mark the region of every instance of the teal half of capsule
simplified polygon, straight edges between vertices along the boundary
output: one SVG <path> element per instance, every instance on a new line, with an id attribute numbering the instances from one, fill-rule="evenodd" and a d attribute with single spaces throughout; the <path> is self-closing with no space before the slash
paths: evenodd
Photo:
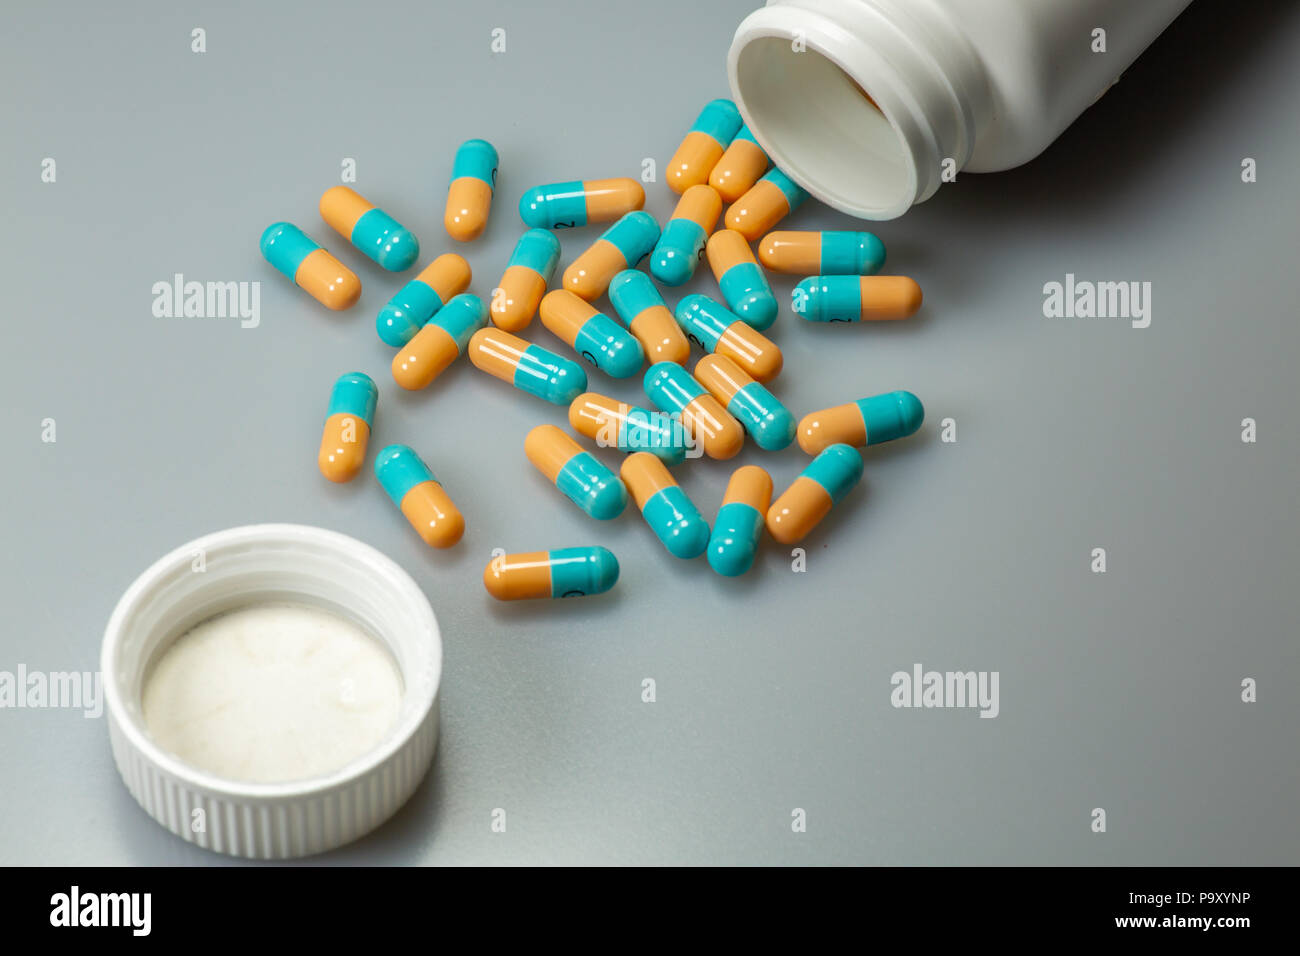
<path id="1" fill-rule="evenodd" d="M 796 422 L 787 408 L 761 383 L 752 382 L 737 391 L 727 404 L 727 411 L 738 420 L 760 448 L 767 451 L 775 451 L 788 447 L 794 439 L 796 432 Z"/>
<path id="2" fill-rule="evenodd" d="M 680 422 L 661 412 L 655 412 L 633 405 L 619 426 L 617 437 L 617 448 L 624 453 L 648 452 L 656 456 L 667 465 L 674 466 L 684 461 L 687 448 L 686 429 Z"/>
<path id="3" fill-rule="evenodd" d="M 394 444 L 386 447 L 376 456 L 374 468 L 377 479 L 395 505 L 400 508 L 403 500 L 412 488 L 429 481 L 437 481 L 436 477 L 410 446 Z"/>
<path id="4" fill-rule="evenodd" d="M 382 210 L 375 206 L 363 214 L 354 225 L 349 240 L 367 256 L 388 271 L 401 272 L 412 266 L 419 256 L 419 245 L 415 235 Z"/>
<path id="5" fill-rule="evenodd" d="M 396 349 L 406 345 L 424 325 L 428 323 L 444 305 L 442 299 L 432 287 L 417 278 L 409 281 L 382 309 L 376 319 L 376 331 L 382 341 Z"/>
<path id="6" fill-rule="evenodd" d="M 469 340 L 475 332 L 485 327 L 487 323 L 486 308 L 479 296 L 469 293 L 461 293 L 451 298 L 447 303 L 428 323 L 440 327 L 453 339 L 460 354 L 465 355 Z"/>
<path id="7" fill-rule="evenodd" d="M 378 397 L 378 391 L 375 382 L 366 374 L 359 372 L 351 372 L 338 377 L 331 391 L 326 418 L 339 414 L 346 414 L 362 420 L 371 427 Z"/>
<path id="8" fill-rule="evenodd" d="M 708 102 L 689 131 L 703 133 L 711 137 L 725 149 L 741 129 L 743 122 L 737 107 L 730 99 L 721 98 Z"/>
<path id="9" fill-rule="evenodd" d="M 610 520 L 619 516 L 626 507 L 628 496 L 626 488 L 619 477 L 588 452 L 583 451 L 570 458 L 556 475 L 555 484 L 560 491 L 590 516 L 598 520 Z"/>
<path id="10" fill-rule="evenodd" d="M 582 180 L 536 186 L 524 193 L 519 202 L 519 213 L 525 224 L 532 227 L 549 229 L 565 226 L 582 227 L 588 222 L 585 184 Z"/>
<path id="11" fill-rule="evenodd" d="M 576 363 L 535 344 L 530 344 L 519 357 L 512 382 L 516 388 L 558 405 L 568 405 L 580 394 L 587 390 L 587 377 L 585 371 Z"/>
<path id="12" fill-rule="evenodd" d="M 659 362 L 649 368 L 643 380 L 643 388 L 650 400 L 662 410 L 681 413 L 696 398 L 706 393 L 704 387 L 682 366 L 669 362 Z"/>
<path id="13" fill-rule="evenodd" d="M 529 269 L 540 275 L 545 283 L 549 284 L 553 276 L 560 257 L 561 247 L 553 233 L 546 229 L 538 228 L 530 228 L 521 237 L 516 245 L 506 267 L 520 267 Z"/>
<path id="14" fill-rule="evenodd" d="M 878 273 L 885 263 L 886 250 L 880 239 L 870 232 L 836 231 L 821 232 L 820 241 L 820 275 L 872 275 Z"/>
<path id="15" fill-rule="evenodd" d="M 857 322 L 861 314 L 861 276 L 855 275 L 828 275 L 805 278 L 792 289 L 792 310 L 804 320 L 816 322 Z"/>
<path id="16" fill-rule="evenodd" d="M 924 419 L 924 409 L 920 399 L 911 392 L 901 390 L 861 399 L 855 402 L 863 418 L 867 445 L 873 445 L 913 435 L 921 426 Z"/>
<path id="17" fill-rule="evenodd" d="M 765 519 L 764 515 L 750 505 L 743 502 L 735 501 L 722 506 L 718 512 L 708 545 L 707 561 L 717 574 L 728 577 L 740 576 L 748 572 L 754 563 Z"/>
<path id="18" fill-rule="evenodd" d="M 610 590 L 618 580 L 620 569 L 615 555 L 605 548 L 597 546 L 558 549 L 547 552 L 551 578 L 551 598 L 597 595 Z"/>
<path id="19" fill-rule="evenodd" d="M 673 485 L 662 489 L 648 499 L 642 509 L 643 517 L 661 542 L 672 555 L 681 559 L 691 559 L 697 557 L 705 551 L 708 545 L 710 529 L 700 512 L 679 486 Z"/>
<path id="20" fill-rule="evenodd" d="M 660 230 L 657 222 L 651 214 L 642 210 L 637 210 L 624 215 L 599 237 L 613 244 L 623 255 L 628 267 L 633 267 L 654 249 L 660 237 Z"/>
<path id="21" fill-rule="evenodd" d="M 260 242 L 260 248 L 264 258 L 278 270 L 292 281 L 296 279 L 298 269 L 305 258 L 313 252 L 322 247 L 304 233 L 296 226 L 287 222 L 279 222 L 271 225 L 263 232 Z"/>
<path id="22" fill-rule="evenodd" d="M 465 142 L 458 148 L 454 159 L 451 180 L 453 182 L 461 178 L 474 178 L 482 181 L 494 190 L 499 161 L 498 152 L 492 144 L 482 139 L 472 139 Z"/>
<path id="23" fill-rule="evenodd" d="M 740 319 L 739 317 L 707 296 L 700 294 L 685 296 L 679 303 L 675 311 L 675 317 L 686 336 L 701 345 L 704 350 L 711 353 L 715 351 L 718 342 L 725 330 Z"/>
<path id="24" fill-rule="evenodd" d="M 787 200 L 791 212 L 809 198 L 809 194 L 792 180 L 782 171 L 775 166 L 762 177 L 762 181 L 768 181 L 779 188 Z"/>
<path id="25" fill-rule="evenodd" d="M 700 224 L 690 219 L 672 218 L 665 226 L 653 250 L 649 269 L 655 278 L 667 285 L 675 287 L 685 284 L 694 274 L 696 266 L 703 253 L 708 235 Z"/>
<path id="26" fill-rule="evenodd" d="M 803 471 L 800 476 L 814 481 L 826 490 L 831 499 L 832 505 L 837 504 L 861 479 L 864 467 L 861 455 L 856 449 L 846 444 L 834 444 L 823 450 Z"/>
<path id="27" fill-rule="evenodd" d="M 602 371 L 614 378 L 627 378 L 637 373 L 646 359 L 641 344 L 627 329 L 605 314 L 596 311 L 579 329 L 573 344 L 573 349 Z"/>
<path id="28" fill-rule="evenodd" d="M 754 329 L 761 331 L 770 327 L 776 319 L 779 307 L 774 294 L 760 266 L 753 262 L 741 262 L 728 269 L 719 280 L 719 289 L 730 310 Z"/>
<path id="29" fill-rule="evenodd" d="M 628 269 L 618 273 L 610 283 L 607 294 L 618 315 L 629 325 L 646 310 L 655 306 L 667 306 L 662 296 L 648 275 L 636 269 Z"/>

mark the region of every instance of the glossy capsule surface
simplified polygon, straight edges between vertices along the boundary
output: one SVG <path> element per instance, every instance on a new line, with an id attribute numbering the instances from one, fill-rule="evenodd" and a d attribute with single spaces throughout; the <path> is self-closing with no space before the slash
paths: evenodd
<path id="1" fill-rule="evenodd" d="M 640 343 L 646 356 L 651 363 L 662 361 L 684 363 L 690 356 L 690 345 L 658 290 L 647 274 L 634 269 L 628 269 L 617 274 L 609 285 L 608 296 L 617 313 Z"/>
<path id="2" fill-rule="evenodd" d="M 521 197 L 519 208 L 520 215 L 525 224 L 532 227 L 550 229 L 571 228 L 617 220 L 626 213 L 643 208 L 645 200 L 644 190 L 640 183 L 630 177 L 587 181 L 574 181 L 544 185 L 532 188 Z"/>
<path id="3" fill-rule="evenodd" d="M 359 278 L 331 254 L 291 223 L 279 222 L 271 225 L 263 232 L 260 242 L 261 252 L 268 262 L 324 306 L 333 310 L 344 310 L 354 305 L 361 295 L 362 287 Z"/>
<path id="4" fill-rule="evenodd" d="M 574 362 L 502 330 L 490 327 L 481 329 L 470 338 L 469 359 L 475 367 L 528 393 L 555 404 L 566 405 L 587 389 L 587 377 L 583 369 Z"/>
<path id="5" fill-rule="evenodd" d="M 394 381 L 404 389 L 415 390 L 425 388 L 444 370 L 466 351 L 472 335 L 486 325 L 486 312 L 480 297 L 467 293 L 463 293 L 452 298 L 394 357 L 391 368 Z"/>
<path id="6" fill-rule="evenodd" d="M 493 290 L 490 309 L 491 320 L 496 326 L 509 332 L 519 332 L 530 324 L 553 276 L 560 256 L 560 243 L 548 229 L 532 228 L 525 232 L 516 245 L 498 287 Z"/>
<path id="7" fill-rule="evenodd" d="M 744 429 L 713 396 L 682 367 L 673 363 L 662 362 L 651 366 L 644 377 L 643 386 L 648 397 L 661 410 L 678 414 L 691 439 L 702 447 L 705 454 L 718 461 L 732 458 L 741 450 L 744 440 Z"/>
<path id="8" fill-rule="evenodd" d="M 724 229 L 716 232 L 708 239 L 706 250 L 708 260 L 724 300 L 731 311 L 752 328 L 762 331 L 770 327 L 778 315 L 778 303 L 768 281 L 743 236 L 734 230 Z"/>
<path id="9" fill-rule="evenodd" d="M 746 574 L 753 565 L 765 523 L 765 517 L 771 502 L 773 484 L 770 475 L 759 466 L 743 466 L 735 471 L 729 480 L 723 501 L 714 523 L 707 551 L 707 560 L 714 571 L 723 576 L 732 577 Z"/>
<path id="10" fill-rule="evenodd" d="M 493 597 L 503 601 L 545 598 L 561 598 L 596 595 L 610 590 L 619 578 L 619 565 L 615 556 L 604 547 L 590 546 L 524 553 L 500 555 L 488 562 L 483 575 L 484 587 Z"/>
<path id="11" fill-rule="evenodd" d="M 808 194 L 779 169 L 774 166 L 728 209 L 725 221 L 727 228 L 739 231 L 748 241 L 756 241 L 808 198 Z"/>
<path id="12" fill-rule="evenodd" d="M 542 324 L 550 331 L 573 348 L 584 359 L 613 378 L 626 378 L 636 374 L 644 362 L 644 355 L 640 343 L 624 326 L 596 309 L 588 302 L 568 290 L 558 289 L 546 294 L 541 303 L 539 313 Z"/>
<path id="13" fill-rule="evenodd" d="M 754 379 L 727 357 L 715 354 L 702 357 L 695 367 L 693 376 L 742 426 L 760 448 L 773 451 L 788 447 L 795 437 L 795 422 L 790 412 L 768 389 Z"/>
<path id="14" fill-rule="evenodd" d="M 923 292 L 913 279 L 903 276 L 813 276 L 800 281 L 792 291 L 792 311 L 807 321 L 830 323 L 848 323 L 866 321 L 899 320 L 912 316 L 921 308 Z"/>
<path id="15" fill-rule="evenodd" d="M 611 520 L 622 513 L 627 503 L 627 490 L 616 475 L 595 457 L 581 448 L 573 438 L 555 425 L 543 424 L 532 429 L 525 438 L 525 452 L 530 462 L 568 498 L 590 516 L 598 520 Z"/>
<path id="16" fill-rule="evenodd" d="M 472 277 L 471 267 L 463 257 L 454 253 L 448 253 L 437 257 L 395 295 L 380 312 L 376 320 L 376 331 L 382 341 L 395 348 L 400 348 L 411 340 L 449 300 L 467 289 Z"/>
<path id="17" fill-rule="evenodd" d="M 359 372 L 351 372 L 340 376 L 332 387 L 318 455 L 318 467 L 324 477 L 336 483 L 351 481 L 363 466 L 378 396 L 377 388 L 371 377 Z"/>
<path id="18" fill-rule="evenodd" d="M 743 124 L 710 173 L 708 182 L 719 194 L 724 201 L 730 203 L 736 201 L 758 181 L 770 166 L 770 159 L 754 138 L 747 125 Z"/>
<path id="19" fill-rule="evenodd" d="M 487 224 L 493 197 L 498 166 L 498 153 L 491 143 L 481 139 L 471 139 L 462 144 L 456 153 L 445 205 L 444 224 L 449 236 L 459 241 L 470 241 L 481 235 Z"/>
<path id="20" fill-rule="evenodd" d="M 707 296 L 695 294 L 680 299 L 675 314 L 675 318 L 687 337 L 708 352 L 723 355 L 731 359 L 757 381 L 766 382 L 775 377 L 782 368 L 783 358 L 779 348 L 766 337 L 745 323 L 735 314 Z"/>
<path id="21" fill-rule="evenodd" d="M 845 275 L 850 276 L 873 275 L 883 267 L 887 253 L 882 242 L 873 233 L 848 231 L 777 231 L 766 234 L 759 242 L 758 257 L 766 268 L 777 273 L 808 276 Z"/>
<path id="22" fill-rule="evenodd" d="M 647 523 L 664 546 L 675 557 L 685 559 L 696 558 L 707 549 L 710 533 L 709 526 L 693 503 L 672 477 L 663 462 L 651 454 L 639 452 L 627 457 L 622 464 L 620 474 Z"/>
<path id="23" fill-rule="evenodd" d="M 634 266 L 653 250 L 660 235 L 659 227 L 653 216 L 643 211 L 634 211 L 623 216 L 607 230 L 566 269 L 562 278 L 562 288 L 590 301 L 604 294 L 614 276 L 619 272 Z"/>
<path id="24" fill-rule="evenodd" d="M 715 99 L 705 106 L 669 161 L 666 177 L 669 188 L 680 194 L 695 185 L 706 184 L 712 171 L 740 129 L 742 122 L 738 109 L 730 99 Z"/>
<path id="25" fill-rule="evenodd" d="M 766 527 L 773 538 L 784 544 L 793 544 L 805 537 L 825 516 L 860 480 L 863 472 L 863 464 L 860 452 L 846 444 L 835 444 L 829 446 L 816 457 L 770 507 L 766 517 Z"/>
<path id="26" fill-rule="evenodd" d="M 860 399 L 853 402 L 807 414 L 798 424 L 798 443 L 805 453 L 816 455 L 830 445 L 840 443 L 858 447 L 874 445 L 912 435 L 919 429 L 924 419 L 923 404 L 913 393 L 901 390 Z"/>
<path id="27" fill-rule="evenodd" d="M 399 508 L 410 524 L 429 546 L 439 548 L 451 547 L 461 539 L 464 531 L 464 518 L 428 467 L 408 445 L 395 444 L 386 447 L 376 456 L 375 467 L 376 477 L 390 498 Z"/>
<path id="28" fill-rule="evenodd" d="M 624 453 L 649 452 L 670 465 L 681 464 L 693 442 L 681 421 L 663 412 L 657 412 L 634 406 L 594 392 L 586 392 L 574 399 L 569 408 L 569 421 L 575 431 L 593 440 L 599 447 L 613 447 Z"/>
<path id="29" fill-rule="evenodd" d="M 388 271 L 400 272 L 414 265 L 419 256 L 419 244 L 415 236 L 386 212 L 380 209 L 349 187 L 340 185 L 326 190 L 319 201 L 319 211 L 324 221 L 353 244 L 361 252 Z"/>
<path id="30" fill-rule="evenodd" d="M 716 191 L 709 185 L 695 185 L 687 189 L 682 195 L 671 217 L 665 226 L 651 254 L 649 268 L 652 275 L 661 282 L 670 286 L 681 286 L 694 275 L 697 262 L 703 256 L 706 242 L 717 222 L 722 210 L 722 202 Z"/>

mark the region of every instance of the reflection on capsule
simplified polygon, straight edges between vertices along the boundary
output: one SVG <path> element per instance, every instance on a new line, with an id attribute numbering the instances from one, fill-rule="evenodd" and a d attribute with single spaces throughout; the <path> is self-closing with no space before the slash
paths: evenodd
<path id="1" fill-rule="evenodd" d="M 408 445 L 393 444 L 383 449 L 375 460 L 375 472 L 381 486 L 425 542 L 432 547 L 441 548 L 451 547 L 461 539 L 464 531 L 464 518 L 428 467 Z"/>
<path id="2" fill-rule="evenodd" d="M 261 252 L 270 264 L 323 305 L 333 310 L 344 310 L 354 305 L 361 295 L 362 287 L 358 277 L 312 239 L 291 223 L 279 222 L 271 225 L 263 233 L 260 242 Z"/>
<path id="3" fill-rule="evenodd" d="M 705 454 L 716 460 L 724 460 L 735 456 L 744 444 L 744 429 L 682 366 L 662 361 L 651 366 L 644 377 L 643 387 L 650 400 L 661 410 L 678 414 L 689 435 L 702 446 Z"/>
<path id="4" fill-rule="evenodd" d="M 855 322 L 905 319 L 915 314 L 922 305 L 922 290 L 913 279 L 903 276 L 813 276 L 800 281 L 792 291 L 792 310 L 805 320 L 816 322 Z"/>
<path id="5" fill-rule="evenodd" d="M 376 207 L 349 187 L 340 185 L 326 190 L 319 201 L 319 211 L 324 221 L 353 244 L 361 252 L 388 271 L 401 272 L 415 264 L 419 253 L 419 245 L 415 236 L 383 210 Z"/>
<path id="6" fill-rule="evenodd" d="M 483 233 L 487 223 L 493 196 L 498 166 L 498 152 L 490 143 L 481 139 L 471 139 L 462 144 L 456 153 L 445 205 L 444 224 L 448 234 L 458 241 L 471 241 Z"/>
<path id="7" fill-rule="evenodd" d="M 516 245 L 498 287 L 492 293 L 490 316 L 496 326 L 509 332 L 519 332 L 530 324 L 557 266 L 560 253 L 560 243 L 549 230 L 533 228 L 525 232 Z"/>
<path id="8" fill-rule="evenodd" d="M 630 211 L 643 209 L 645 198 L 644 188 L 635 180 L 628 177 L 589 181 L 573 181 L 539 186 L 529 190 L 520 198 L 519 209 L 520 215 L 526 225 L 539 228 L 554 229 L 578 227 L 590 224 L 614 221 Z"/>
<path id="9" fill-rule="evenodd" d="M 608 296 L 617 313 L 640 343 L 649 362 L 667 361 L 682 364 L 688 359 L 690 352 L 689 344 L 654 283 L 646 274 L 634 269 L 619 272 L 609 284 Z"/>
<path id="10" fill-rule="evenodd" d="M 754 138 L 747 125 L 742 126 L 709 175 L 709 185 L 713 186 L 725 202 L 734 202 L 753 186 L 770 166 L 770 159 Z"/>
<path id="11" fill-rule="evenodd" d="M 619 578 L 619 566 L 616 557 L 604 547 L 590 546 L 525 553 L 497 555 L 486 565 L 483 576 L 484 586 L 493 597 L 503 601 L 539 598 L 559 598 L 596 595 L 610 590 Z"/>
<path id="12" fill-rule="evenodd" d="M 760 448 L 770 451 L 784 449 L 794 440 L 795 423 L 791 414 L 773 394 L 724 355 L 706 355 L 695 365 L 694 378 L 707 389 L 745 429 Z"/>
<path id="13" fill-rule="evenodd" d="M 663 462 L 651 454 L 639 452 L 626 457 L 622 465 L 620 474 L 646 521 L 664 546 L 673 556 L 683 559 L 697 558 L 707 548 L 709 537 L 709 526 L 695 506 L 672 477 Z"/>
<path id="14" fill-rule="evenodd" d="M 567 405 L 587 388 L 587 377 L 582 368 L 575 363 L 552 352 L 502 330 L 490 327 L 481 329 L 469 341 L 469 359 L 475 367 L 526 392 L 553 403 Z"/>
<path id="15" fill-rule="evenodd" d="M 693 276 L 697 263 L 704 253 L 705 244 L 721 213 L 722 202 L 716 191 L 708 185 L 694 185 L 683 193 L 651 254 L 649 270 L 655 278 L 669 286 L 681 286 Z"/>
<path id="16" fill-rule="evenodd" d="M 749 241 L 756 241 L 808 198 L 807 192 L 797 185 L 778 168 L 774 167 L 729 208 L 726 215 L 726 226 L 741 233 Z"/>
<path id="17" fill-rule="evenodd" d="M 653 216 L 643 211 L 635 211 L 625 215 L 606 231 L 564 271 L 562 282 L 564 288 L 590 301 L 604 294 L 612 278 L 619 272 L 635 265 L 653 249 L 660 234 L 659 227 Z"/>
<path id="18" fill-rule="evenodd" d="M 772 479 L 764 469 L 752 465 L 738 468 L 730 478 L 722 503 L 714 524 L 707 551 L 707 560 L 716 573 L 729 577 L 744 575 L 752 567 L 770 503 L 773 487 Z"/>
<path id="19" fill-rule="evenodd" d="M 318 467 L 324 477 L 333 482 L 348 482 L 362 469 L 378 396 L 377 388 L 371 377 L 359 372 L 350 372 L 339 377 L 332 387 L 318 455 Z"/>
<path id="20" fill-rule="evenodd" d="M 807 454 L 817 454 L 832 444 L 840 443 L 855 446 L 869 446 L 912 435 L 920 428 L 924 418 L 924 409 L 920 400 L 913 393 L 901 390 L 865 398 L 846 404 L 810 413 L 798 423 L 798 443 Z"/>
<path id="21" fill-rule="evenodd" d="M 767 382 L 779 373 L 783 364 L 783 357 L 778 347 L 723 306 L 706 296 L 694 293 L 679 301 L 674 317 L 689 339 L 699 345 L 707 352 L 726 355 L 759 382 Z"/>
<path id="22" fill-rule="evenodd" d="M 825 516 L 860 480 L 863 472 L 863 463 L 859 451 L 845 444 L 832 444 L 819 454 L 772 505 L 767 513 L 766 526 L 772 537 L 782 544 L 795 544 L 809 533 Z"/>
<path id="23" fill-rule="evenodd" d="M 480 299 L 475 295 L 463 293 L 454 297 L 395 355 L 391 365 L 392 375 L 397 385 L 409 390 L 418 390 L 426 387 L 457 358 L 466 351 L 471 336 L 486 325 L 485 309 Z"/>
<path id="24" fill-rule="evenodd" d="M 544 424 L 532 429 L 525 438 L 525 453 L 531 463 L 566 496 L 590 516 L 598 520 L 612 520 L 624 511 L 627 501 L 627 490 L 617 476 L 591 454 L 583 450 L 570 436 L 554 425 Z"/>
<path id="25" fill-rule="evenodd" d="M 550 331 L 573 348 L 579 355 L 602 371 L 614 378 L 630 377 L 639 371 L 644 361 L 644 354 L 638 340 L 619 323 L 597 310 L 588 302 L 568 290 L 558 289 L 546 294 L 541 303 L 539 313 L 542 324 Z"/>
<path id="26" fill-rule="evenodd" d="M 769 233 L 761 239 L 757 254 L 765 267 L 778 273 L 808 276 L 843 275 L 873 275 L 883 267 L 887 253 L 882 242 L 873 233 L 848 231 L 778 231 Z"/>
<path id="27" fill-rule="evenodd" d="M 465 291 L 471 282 L 471 267 L 464 258 L 454 253 L 448 253 L 437 257 L 397 293 L 380 312 L 376 321 L 376 330 L 381 340 L 392 347 L 399 348 L 408 343 L 451 298 Z"/>
<path id="28" fill-rule="evenodd" d="M 645 451 L 655 455 L 669 465 L 676 465 L 682 462 L 693 443 L 681 421 L 666 413 L 649 411 L 594 392 L 586 392 L 574 399 L 569 408 L 569 421 L 575 431 L 595 441 L 599 447 L 613 447 L 625 453 Z"/>
<path id="29" fill-rule="evenodd" d="M 674 192 L 683 193 L 692 186 L 707 183 L 710 174 L 741 127 L 742 121 L 739 112 L 730 99 L 715 99 L 705 106 L 670 160 L 667 172 L 667 183 Z"/>
<path id="30" fill-rule="evenodd" d="M 774 322 L 778 312 L 778 303 L 764 274 L 743 236 L 734 230 L 724 229 L 712 234 L 706 246 L 707 257 L 723 298 L 730 310 L 751 327 L 760 331 L 769 328 Z"/>

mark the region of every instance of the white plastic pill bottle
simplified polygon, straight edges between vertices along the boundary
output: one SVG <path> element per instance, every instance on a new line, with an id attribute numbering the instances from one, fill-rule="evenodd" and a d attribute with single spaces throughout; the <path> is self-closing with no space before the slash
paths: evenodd
<path id="1" fill-rule="evenodd" d="M 728 72 L 734 98 L 756 139 L 777 165 L 817 198 L 848 214 L 874 220 L 895 218 L 931 195 L 959 171 L 986 172 L 1010 169 L 1035 157 L 1092 104 L 1187 5 L 1191 0 L 772 0 L 741 22 L 729 51 Z"/>

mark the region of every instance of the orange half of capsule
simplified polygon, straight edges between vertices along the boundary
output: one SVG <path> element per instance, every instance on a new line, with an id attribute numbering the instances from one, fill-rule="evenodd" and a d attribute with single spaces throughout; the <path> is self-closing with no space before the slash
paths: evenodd
<path id="1" fill-rule="evenodd" d="M 489 313 L 493 323 L 498 327 L 509 332 L 519 332 L 530 324 L 547 289 L 547 282 L 541 274 L 526 266 L 514 265 L 506 269 L 497 290 L 493 293 Z"/>
<path id="2" fill-rule="evenodd" d="M 728 147 L 710 173 L 708 182 L 727 203 L 735 202 L 757 182 L 768 168 L 769 158 L 758 144 L 746 138 L 737 137 Z"/>
<path id="3" fill-rule="evenodd" d="M 737 469 L 730 478 L 721 504 L 743 503 L 752 507 L 761 515 L 765 515 L 770 506 L 773 489 L 773 480 L 766 470 L 758 466 L 748 465 Z"/>
<path id="4" fill-rule="evenodd" d="M 724 148 L 711 136 L 696 129 L 688 132 L 671 159 L 667 173 L 667 185 L 676 192 L 683 193 L 692 186 L 707 183 L 709 175 L 724 153 Z"/>
<path id="5" fill-rule="evenodd" d="M 727 327 L 719 338 L 714 352 L 731 359 L 758 382 L 765 383 L 778 375 L 783 366 L 783 357 L 779 348 L 766 337 L 742 321 L 736 321 Z"/>
<path id="6" fill-rule="evenodd" d="M 349 481 L 357 475 L 363 466 L 370 432 L 369 426 L 360 416 L 344 412 L 340 412 L 328 417 L 324 425 L 318 457 L 318 467 L 324 477 L 331 481 L 340 483 Z"/>
<path id="7" fill-rule="evenodd" d="M 317 248 L 308 254 L 299 265 L 294 277 L 294 282 L 319 302 L 332 310 L 344 310 L 355 304 L 361 295 L 362 287 L 359 278 L 324 248 Z"/>
<path id="8" fill-rule="evenodd" d="M 433 322 L 422 327 L 412 340 L 394 356 L 391 367 L 394 380 L 400 387 L 410 390 L 418 390 L 426 387 L 460 355 L 455 339 L 442 327 Z"/>
<path id="9" fill-rule="evenodd" d="M 764 178 L 757 183 L 729 208 L 726 215 L 726 227 L 741 233 L 748 241 L 756 241 L 791 212 L 789 201 L 778 185 Z"/>
<path id="10" fill-rule="evenodd" d="M 445 548 L 453 546 L 461 539 L 465 527 L 463 516 L 438 481 L 424 481 L 411 488 L 403 498 L 400 507 L 404 516 L 425 542 L 432 547 Z"/>
<path id="11" fill-rule="evenodd" d="M 793 544 L 805 537 L 830 511 L 833 503 L 830 493 L 815 480 L 800 475 L 794 482 L 768 509 L 766 523 L 769 532 L 774 539 L 783 544 Z"/>
<path id="12" fill-rule="evenodd" d="M 481 235 L 486 226 L 493 196 L 492 188 L 487 182 L 472 176 L 462 176 L 451 183 L 448 190 L 444 218 L 444 225 L 451 238 L 467 243 Z"/>
<path id="13" fill-rule="evenodd" d="M 727 460 L 738 454 L 744 444 L 744 430 L 738 421 L 711 395 L 706 392 L 692 399 L 681 412 L 682 423 L 702 446 L 706 455 L 715 460 Z"/>

